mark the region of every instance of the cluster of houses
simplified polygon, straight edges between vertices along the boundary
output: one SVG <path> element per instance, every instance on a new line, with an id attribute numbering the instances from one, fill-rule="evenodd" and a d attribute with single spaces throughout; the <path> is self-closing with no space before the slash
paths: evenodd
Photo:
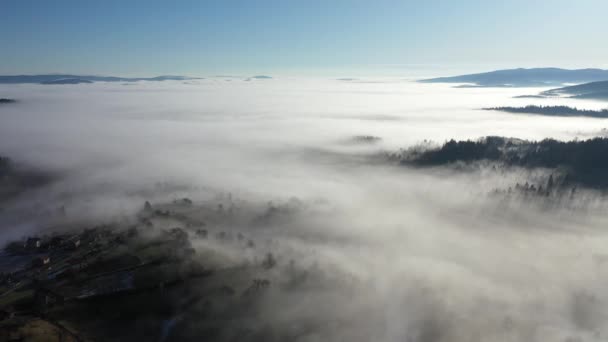
<path id="1" fill-rule="evenodd" d="M 254 249 L 255 243 L 240 232 L 218 231 L 208 230 L 205 224 L 190 218 L 184 219 L 180 213 L 153 207 L 148 201 L 144 206 L 144 214 L 140 216 L 139 223 L 132 227 L 100 226 L 73 233 L 33 236 L 9 243 L 5 249 L 7 255 L 24 261 L 18 271 L 7 272 L 0 268 L 0 296 L 26 288 L 33 290 L 32 301 L 37 311 L 42 312 L 68 301 L 129 292 L 148 291 L 152 289 L 164 289 L 191 278 L 207 276 L 211 271 L 197 264 L 192 258 L 196 253 L 189 238 L 204 239 L 212 239 L 220 243 L 236 243 L 240 247 Z M 158 265 L 183 261 L 187 267 L 179 268 L 190 270 L 174 279 L 151 276 Z M 140 228 L 145 230 L 159 221 L 166 225 L 168 217 L 186 228 L 154 229 L 153 231 L 160 234 L 149 239 L 148 234 L 142 234 L 145 238 L 140 240 Z M 268 280 L 256 279 L 244 293 L 253 294 L 267 289 L 270 284 Z M 267 252 L 261 261 L 261 266 L 265 269 L 272 269 L 278 263 L 273 254 Z M 181 199 L 172 204 L 182 206 L 192 206 L 190 199 Z M 11 318 L 14 311 L 8 310 L 6 315 L 2 312 L 5 308 L 0 307 L 0 321 L 5 317 Z M 126 246 L 137 246 L 148 253 L 139 254 L 130 248 L 122 248 Z M 137 274 L 147 281 L 136 283 Z M 116 250 L 124 252 L 118 256 L 113 254 Z M 217 211 L 223 210 L 220 206 Z"/>
<path id="2" fill-rule="evenodd" d="M 13 253 L 18 254 L 35 254 L 35 257 L 33 258 L 31 263 L 32 267 L 41 267 L 49 264 L 51 260 L 51 253 L 62 251 L 76 251 L 81 245 L 81 239 L 80 235 L 60 235 L 45 239 L 38 237 L 28 237 L 23 243 L 21 251 L 13 249 Z"/>
<path id="3" fill-rule="evenodd" d="M 4 257 L 15 261 L 14 265 L 8 265 L 6 269 L 0 269 L 0 287 L 10 290 L 22 283 L 56 276 L 64 271 L 69 271 L 75 267 L 82 268 L 83 263 L 87 260 L 87 255 L 102 245 L 102 241 L 108 241 L 115 234 L 108 229 L 100 228 L 85 229 L 82 233 L 56 234 L 49 236 L 31 236 L 19 241 L 10 242 L 4 249 Z M 83 249 L 86 244 L 87 248 Z"/>

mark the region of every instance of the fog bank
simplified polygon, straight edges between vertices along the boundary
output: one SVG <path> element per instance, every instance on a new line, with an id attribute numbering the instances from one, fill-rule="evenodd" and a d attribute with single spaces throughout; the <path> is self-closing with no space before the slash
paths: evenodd
<path id="1" fill-rule="evenodd" d="M 399 79 L 366 79 L 354 81 L 315 79 L 285 79 L 251 80 L 212 78 L 184 83 L 171 81 L 128 84 L 100 83 L 77 85 L 0 85 L 0 97 L 17 98 L 20 102 L 0 107 L 0 153 L 27 167 L 51 171 L 58 176 L 52 184 L 25 193 L 2 206 L 0 241 L 53 229 L 59 224 L 89 224 L 134 218 L 146 199 L 156 204 L 187 196 L 201 206 L 229 205 L 228 196 L 236 202 L 243 219 L 216 223 L 223 229 L 241 231 L 262 240 L 273 239 L 273 250 L 284 267 L 293 259 L 301 269 L 321 269 L 326 278 L 317 286 L 272 291 L 259 305 L 260 323 L 283 328 L 308 324 L 312 327 L 292 339 L 304 341 L 529 341 L 604 341 L 608 336 L 605 320 L 608 315 L 608 297 L 602 287 L 608 278 L 605 261 L 608 253 L 604 197 L 585 190 L 571 203 L 548 205 L 540 200 L 507 200 L 489 195 L 491 191 L 543 176 L 552 171 L 515 169 L 500 173 L 484 167 L 463 173 L 450 168 L 413 169 L 390 162 L 385 154 L 429 140 L 439 144 L 449 139 L 472 139 L 492 135 L 537 140 L 549 137 L 564 140 L 592 136 L 605 127 L 602 119 L 573 117 L 563 118 L 518 115 L 479 110 L 494 106 L 567 105 L 592 109 L 603 109 L 606 104 L 585 100 L 512 98 L 544 90 L 536 88 L 452 88 L 446 85 L 419 84 Z M 283 216 L 254 221 L 270 207 L 294 204 Z M 240 261 L 251 258 L 237 250 L 225 252 Z M 288 281 L 283 273 L 271 275 L 278 282 Z M 381 139 L 362 141 L 356 136 L 373 136 Z M 55 215 L 62 208 L 66 216 Z"/>

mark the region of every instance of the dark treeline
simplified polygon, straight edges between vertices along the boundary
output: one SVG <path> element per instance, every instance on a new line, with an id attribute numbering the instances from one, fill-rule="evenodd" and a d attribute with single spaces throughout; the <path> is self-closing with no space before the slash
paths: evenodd
<path id="1" fill-rule="evenodd" d="M 357 135 L 352 138 L 352 141 L 359 143 L 374 143 L 378 142 L 382 140 L 382 138 L 376 136 L 368 135 Z"/>
<path id="2" fill-rule="evenodd" d="M 530 105 L 523 107 L 502 107 L 482 108 L 485 110 L 490 110 L 522 114 L 534 114 L 552 116 L 582 116 L 600 118 L 608 118 L 608 109 L 598 110 L 591 110 L 581 109 L 565 106 L 540 106 Z"/>
<path id="3" fill-rule="evenodd" d="M 587 140 L 563 142 L 552 139 L 547 139 L 540 141 L 529 141 L 500 137 L 488 137 L 475 141 L 460 141 L 450 140 L 439 148 L 422 151 L 407 150 L 396 156 L 402 164 L 421 166 L 439 166 L 459 162 L 469 163 L 479 161 L 485 161 L 497 162 L 507 166 L 516 166 L 528 168 L 544 168 L 557 169 L 566 176 L 563 184 L 572 184 L 576 183 L 590 187 L 604 189 L 608 188 L 608 138 L 595 138 Z"/>
<path id="4" fill-rule="evenodd" d="M 570 182 L 567 176 L 565 177 L 556 177 L 552 174 L 544 180 L 539 180 L 536 184 L 528 182 L 522 184 L 518 183 L 505 189 L 497 188 L 490 192 L 494 195 L 511 196 L 537 197 L 552 198 L 550 199 L 561 198 L 567 195 L 571 200 L 575 196 L 577 187 Z"/>

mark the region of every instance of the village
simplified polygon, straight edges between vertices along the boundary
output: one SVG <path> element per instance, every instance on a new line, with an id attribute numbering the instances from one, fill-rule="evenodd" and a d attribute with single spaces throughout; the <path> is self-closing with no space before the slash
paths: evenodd
<path id="1" fill-rule="evenodd" d="M 0 341 L 20 341 L 25 340 L 68 341 L 112 340 L 112 336 L 125 336 L 135 320 L 145 321 L 138 331 L 160 336 L 169 334 L 172 326 L 167 324 L 186 307 L 190 310 L 196 305 L 198 314 L 221 309 L 225 304 L 216 303 L 235 298 L 247 299 L 263 292 L 272 286 L 272 272 L 277 263 L 276 256 L 264 248 L 257 248 L 260 243 L 240 232 L 217 229 L 188 213 L 205 211 L 198 207 L 194 207 L 190 199 L 184 198 L 165 205 L 153 205 L 146 201 L 134 224 L 115 223 L 82 228 L 78 231 L 49 233 L 10 242 L 3 249 L 0 259 Z M 221 204 L 208 210 L 207 216 L 213 221 L 213 215 L 224 215 L 226 210 Z M 239 251 L 239 255 L 252 256 L 246 260 L 241 257 L 230 259 L 230 251 Z M 190 299 L 184 303 L 184 296 Z M 293 267 L 293 260 L 288 266 Z"/>

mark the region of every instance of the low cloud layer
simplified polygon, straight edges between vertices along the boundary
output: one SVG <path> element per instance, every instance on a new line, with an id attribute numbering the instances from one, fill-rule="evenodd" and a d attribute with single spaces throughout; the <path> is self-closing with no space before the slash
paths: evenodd
<path id="1" fill-rule="evenodd" d="M 493 135 L 532 139 L 553 138 L 567 140 L 592 134 L 602 129 L 603 120 L 584 118 L 555 118 L 482 111 L 479 107 L 565 104 L 599 110 L 603 103 L 582 100 L 514 98 L 540 89 L 455 89 L 447 86 L 391 80 L 373 80 L 369 83 L 311 79 L 276 79 L 252 82 L 207 79 L 185 84 L 178 82 L 50 86 L 36 85 L 0 86 L 0 96 L 20 101 L 0 108 L 0 153 L 27 167 L 51 171 L 58 176 L 53 184 L 25 193 L 3 206 L 1 241 L 54 228 L 53 212 L 63 207 L 68 222 L 96 222 L 126 219 L 135 215 L 146 199 L 156 203 L 187 196 L 200 203 L 221 203 L 228 193 L 241 201 L 243 211 L 262 214 L 270 201 L 277 206 L 299 203 L 282 218 L 269 217 L 261 223 L 244 214 L 247 220 L 224 223 L 224 228 L 275 241 L 279 262 L 286 266 L 293 259 L 301 269 L 321 268 L 326 276 L 322 286 L 277 290 L 259 303 L 259 322 L 273 326 L 311 325 L 293 340 L 312 341 L 332 340 L 433 342 L 438 341 L 605 341 L 608 335 L 604 322 L 608 314 L 608 298 L 602 286 L 608 279 L 608 238 L 603 197 L 585 191 L 573 201 L 586 201 L 584 205 L 547 205 L 540 200 L 510 201 L 488 195 L 493 190 L 536 178 L 546 170 L 494 172 L 488 167 L 461 173 L 448 168 L 416 169 L 392 164 L 383 154 L 430 140 L 465 139 Z M 372 143 L 350 143 L 359 136 L 380 137 Z M 240 251 L 225 251 L 235 259 L 251 258 Z M 276 274 L 277 281 L 286 283 L 288 275 Z"/>

